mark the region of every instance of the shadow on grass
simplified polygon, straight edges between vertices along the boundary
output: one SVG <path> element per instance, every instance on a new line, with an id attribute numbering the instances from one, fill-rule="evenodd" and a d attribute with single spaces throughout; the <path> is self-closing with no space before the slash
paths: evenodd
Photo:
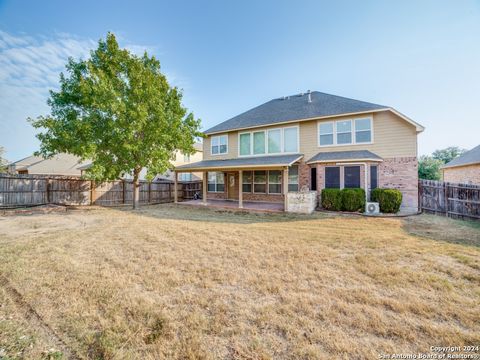
<path id="1" fill-rule="evenodd" d="M 422 215 L 405 218 L 402 222 L 402 226 L 405 231 L 410 234 L 430 239 L 471 246 L 480 247 L 480 222 L 476 221 L 461 220 L 457 220 L 440 216 L 422 214 Z"/>
<path id="2" fill-rule="evenodd" d="M 183 220 L 205 222 L 228 223 L 260 223 L 283 222 L 306 221 L 330 218 L 336 215 L 325 214 L 316 212 L 311 214 L 271 213 L 255 212 L 243 211 L 231 209 L 223 209 L 177 204 L 161 204 L 155 205 L 143 206 L 134 213 L 138 215 L 164 219 Z M 133 211 L 130 209 L 122 209 L 119 211 Z"/>

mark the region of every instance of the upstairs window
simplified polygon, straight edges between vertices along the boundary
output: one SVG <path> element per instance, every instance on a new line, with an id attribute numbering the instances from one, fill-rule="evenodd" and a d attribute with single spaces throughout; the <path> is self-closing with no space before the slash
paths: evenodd
<path id="1" fill-rule="evenodd" d="M 184 155 L 184 161 L 185 163 L 189 163 L 190 161 L 190 155 Z"/>
<path id="2" fill-rule="evenodd" d="M 371 119 L 369 118 L 364 118 L 362 119 L 356 119 L 355 122 L 355 143 L 370 143 L 372 138 L 371 135 Z"/>
<path id="3" fill-rule="evenodd" d="M 254 132 L 253 135 L 253 154 L 256 155 L 265 154 L 265 133 L 264 131 L 260 131 L 258 132 Z"/>
<path id="4" fill-rule="evenodd" d="M 283 143 L 284 147 L 283 152 L 288 153 L 293 153 L 298 152 L 298 127 L 291 127 L 287 128 L 283 128 Z"/>
<path id="5" fill-rule="evenodd" d="M 336 122 L 337 144 L 351 144 L 352 142 L 352 122 L 351 120 L 348 120 L 344 121 L 338 121 Z"/>
<path id="6" fill-rule="evenodd" d="M 240 155 L 250 155 L 251 153 L 251 140 L 250 133 L 242 133 L 244 134 L 240 134 Z"/>
<path id="7" fill-rule="evenodd" d="M 211 139 L 211 154 L 214 155 L 226 154 L 228 151 L 228 135 L 223 135 L 219 136 L 213 136 Z"/>
<path id="8" fill-rule="evenodd" d="M 272 130 L 268 130 L 268 152 L 269 154 L 280 153 L 281 151 L 281 129 L 276 129 Z"/>
<path id="9" fill-rule="evenodd" d="M 318 122 L 318 146 L 326 146 L 366 144 L 372 143 L 373 137 L 372 118 L 370 117 L 326 122 Z"/>
<path id="10" fill-rule="evenodd" d="M 319 129 L 320 135 L 319 142 L 321 146 L 329 145 L 333 145 L 334 143 L 334 124 L 333 122 L 330 122 L 326 123 L 320 123 L 319 125 Z"/>

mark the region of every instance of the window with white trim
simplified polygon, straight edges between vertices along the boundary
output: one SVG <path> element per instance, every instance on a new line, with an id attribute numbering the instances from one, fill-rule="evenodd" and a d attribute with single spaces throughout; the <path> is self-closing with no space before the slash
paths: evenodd
<path id="1" fill-rule="evenodd" d="M 325 123 L 320 123 L 319 126 L 319 142 L 321 146 L 329 145 L 333 145 L 334 143 L 334 122 L 327 122 Z"/>
<path id="2" fill-rule="evenodd" d="M 184 155 L 184 161 L 185 163 L 189 163 L 190 161 L 190 155 Z"/>
<path id="3" fill-rule="evenodd" d="M 337 121 L 336 124 L 336 143 L 339 144 L 351 144 L 352 142 L 352 121 L 350 120 L 345 120 L 343 121 Z"/>
<path id="4" fill-rule="evenodd" d="M 251 134 L 249 133 L 243 133 L 239 135 L 240 139 L 240 155 L 250 155 L 251 153 Z"/>
<path id="5" fill-rule="evenodd" d="M 298 127 L 289 127 L 283 129 L 283 152 L 287 153 L 291 153 L 298 152 Z"/>
<path id="6" fill-rule="evenodd" d="M 265 171 L 254 171 L 254 193 L 266 193 L 266 185 L 267 175 L 266 177 L 267 172 Z"/>
<path id="7" fill-rule="evenodd" d="M 355 143 L 370 143 L 372 139 L 371 132 L 371 119 L 369 118 L 364 118 L 360 119 L 355 119 Z"/>
<path id="8" fill-rule="evenodd" d="M 226 154 L 228 151 L 228 135 L 223 135 L 219 136 L 213 136 L 211 139 L 211 154 L 213 155 Z"/>
<path id="9" fill-rule="evenodd" d="M 299 151 L 299 139 L 298 137 L 299 129 L 297 125 L 292 127 L 278 128 L 251 132 L 239 133 L 239 156 L 262 155 L 266 153 L 270 154 L 285 153 L 295 153 Z"/>
<path id="10" fill-rule="evenodd" d="M 350 119 L 324 122 L 318 122 L 318 146 L 328 146 L 364 144 L 372 144 L 373 136 L 372 117 L 363 117 L 365 118 Z"/>
<path id="11" fill-rule="evenodd" d="M 225 187 L 224 184 L 224 176 L 223 172 L 208 172 L 208 191 L 211 192 L 224 192 Z"/>
<path id="12" fill-rule="evenodd" d="M 280 153 L 281 151 L 281 129 L 271 129 L 273 130 L 268 130 L 268 152 L 269 154 Z"/>
<path id="13" fill-rule="evenodd" d="M 288 191 L 299 191 L 299 182 L 298 169 L 298 165 L 293 165 L 289 167 L 288 176 Z"/>
<path id="14" fill-rule="evenodd" d="M 178 180 L 183 181 L 192 181 L 192 173 L 180 173 L 180 179 Z"/>
<path id="15" fill-rule="evenodd" d="M 281 171 L 279 170 L 270 170 L 268 173 L 268 192 L 271 194 L 281 194 L 281 188 L 282 178 Z"/>
<path id="16" fill-rule="evenodd" d="M 242 191 L 246 193 L 251 193 L 252 191 L 252 171 L 244 171 L 242 175 Z"/>

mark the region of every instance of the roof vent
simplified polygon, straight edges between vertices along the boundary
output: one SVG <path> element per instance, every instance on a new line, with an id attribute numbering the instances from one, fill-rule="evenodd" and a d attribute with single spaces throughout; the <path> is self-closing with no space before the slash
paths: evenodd
<path id="1" fill-rule="evenodd" d="M 311 103 L 312 102 L 311 95 L 311 91 L 309 90 L 307 91 L 308 99 L 308 103 Z"/>

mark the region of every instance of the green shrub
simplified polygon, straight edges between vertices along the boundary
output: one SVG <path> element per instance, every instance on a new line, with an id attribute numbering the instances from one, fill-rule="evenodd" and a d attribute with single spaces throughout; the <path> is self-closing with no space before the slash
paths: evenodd
<path id="1" fill-rule="evenodd" d="M 341 190 L 339 189 L 323 189 L 321 193 L 321 203 L 323 208 L 327 210 L 339 211 L 342 210 L 342 203 Z"/>
<path id="2" fill-rule="evenodd" d="M 365 207 L 365 193 L 364 189 L 358 188 L 346 188 L 341 191 L 342 205 L 342 210 L 353 212 L 358 211 L 364 211 Z"/>
<path id="3" fill-rule="evenodd" d="M 399 211 L 402 201 L 402 194 L 399 190 L 393 189 L 386 189 L 378 188 L 371 191 L 371 200 L 379 203 L 380 211 L 383 213 L 396 213 Z"/>

